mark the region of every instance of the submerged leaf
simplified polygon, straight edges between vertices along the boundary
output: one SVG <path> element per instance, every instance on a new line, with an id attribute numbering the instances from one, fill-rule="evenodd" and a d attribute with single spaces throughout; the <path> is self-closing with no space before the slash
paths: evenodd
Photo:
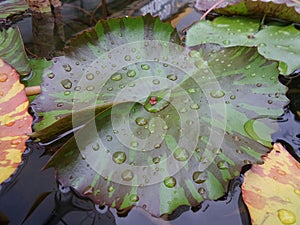
<path id="1" fill-rule="evenodd" d="M 13 16 L 13 15 L 22 13 L 28 9 L 28 6 L 25 0 L 5 0 L 0 2 L 0 22 L 2 18 L 3 19 L 7 19 L 9 16 Z"/>
<path id="2" fill-rule="evenodd" d="M 253 225 L 259 225 L 263 224 L 267 225 L 280 224 L 299 224 L 300 217 L 299 219 L 300 202 L 299 198 L 300 194 L 300 163 L 295 160 L 280 144 L 275 144 L 273 150 L 268 155 L 263 158 L 265 164 L 261 165 L 253 165 L 250 171 L 246 172 L 244 182 L 242 186 L 242 190 L 243 198 L 249 210 Z"/>
<path id="3" fill-rule="evenodd" d="M 300 31 L 298 30 L 292 25 L 282 27 L 273 25 L 267 26 L 260 30 L 260 20 L 241 17 L 219 17 L 211 21 L 201 21 L 194 25 L 187 33 L 186 43 L 188 46 L 192 46 L 204 43 L 215 43 L 226 47 L 237 46 L 256 46 L 260 54 L 269 59 L 279 61 L 283 63 L 280 68 L 283 74 L 288 74 L 300 67 L 300 64 L 297 56 L 300 55 Z M 202 35 L 199 35 L 200 31 Z"/>
<path id="4" fill-rule="evenodd" d="M 0 57 L 7 62 L 8 62 L 17 70 L 20 75 L 25 75 L 29 74 L 30 70 L 29 59 L 28 61 L 27 55 L 25 51 L 21 35 L 19 30 L 16 26 L 15 28 L 3 29 L 0 33 Z"/>
<path id="5" fill-rule="evenodd" d="M 21 161 L 21 156 L 26 147 L 25 143 L 28 138 L 27 134 L 31 132 L 32 117 L 27 113 L 29 102 L 25 94 L 24 85 L 19 83 L 19 76 L 16 71 L 2 60 L 0 59 L 0 133 L 0 183 L 7 179 L 15 170 Z"/>

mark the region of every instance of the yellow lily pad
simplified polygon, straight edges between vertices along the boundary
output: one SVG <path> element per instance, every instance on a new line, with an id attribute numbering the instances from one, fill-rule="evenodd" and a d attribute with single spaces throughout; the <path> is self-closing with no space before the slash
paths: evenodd
<path id="1" fill-rule="evenodd" d="M 15 170 L 22 160 L 21 156 L 26 148 L 25 143 L 28 138 L 27 134 L 31 133 L 32 118 L 28 112 L 29 102 L 24 89 L 24 85 L 19 82 L 19 74 L 11 66 L 7 64 L 0 58 L 0 183 L 7 179 Z"/>
<path id="2" fill-rule="evenodd" d="M 252 221 L 252 225 L 281 225 L 300 224 L 300 163 L 293 158 L 284 147 L 277 143 L 273 147 L 273 149 L 267 156 L 263 157 L 264 163 L 263 165 L 253 165 L 251 169 L 245 173 L 245 178 L 242 189 L 243 198 L 249 210 Z"/>

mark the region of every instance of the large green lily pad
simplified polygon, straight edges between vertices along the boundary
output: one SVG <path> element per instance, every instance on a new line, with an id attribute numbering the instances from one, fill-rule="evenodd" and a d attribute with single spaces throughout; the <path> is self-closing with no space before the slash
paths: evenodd
<path id="1" fill-rule="evenodd" d="M 278 26 L 272 25 L 263 27 L 260 31 L 260 21 L 257 19 L 251 19 L 243 17 L 219 17 L 211 21 L 200 21 L 187 31 L 186 45 L 192 46 L 204 43 L 215 43 L 226 47 L 237 46 L 253 46 L 257 47 L 259 53 L 265 57 L 272 60 L 276 60 L 281 62 L 280 67 L 281 73 L 288 74 L 300 67 L 300 64 L 297 56 L 300 54 L 300 31 L 296 29 L 293 25 L 285 26 Z"/>
<path id="2" fill-rule="evenodd" d="M 71 41 L 70 48 L 65 50 L 66 55 L 62 57 L 57 57 L 52 60 L 53 65 L 44 71 L 44 75 L 42 87 L 42 94 L 33 102 L 33 106 L 38 115 L 44 119 L 35 125 L 35 130 L 40 130 L 50 125 L 66 114 L 71 113 L 73 106 L 72 100 L 76 92 L 80 92 L 81 94 L 76 104 L 83 108 L 88 107 L 92 104 L 100 104 L 104 102 L 103 100 L 94 102 L 95 90 L 92 86 L 94 83 L 94 77 L 99 78 L 105 76 L 99 71 L 93 71 L 97 73 L 88 75 L 87 71 L 90 66 L 108 66 L 108 64 L 117 64 L 118 62 L 113 63 L 107 58 L 100 62 L 95 59 L 101 57 L 109 57 L 108 52 L 112 49 L 120 48 L 127 43 L 130 43 L 136 51 L 128 52 L 127 59 L 121 59 L 128 63 L 131 62 L 125 60 L 130 58 L 139 53 L 138 44 L 135 46 L 134 42 L 146 40 L 156 40 L 178 42 L 177 34 L 170 24 L 163 23 L 157 18 L 153 18 L 149 16 L 141 17 L 134 19 L 127 18 L 117 19 L 112 19 L 108 21 L 100 21 L 93 29 L 84 32 L 75 39 Z M 84 87 L 77 83 L 85 81 Z M 47 104 L 44 104 L 46 99 Z"/>
<path id="3" fill-rule="evenodd" d="M 34 135 L 46 143 L 62 135 L 54 124 L 70 123 L 72 119 L 72 127 L 79 129 L 67 143 L 60 148 L 50 160 L 45 168 L 56 167 L 58 181 L 65 186 L 71 186 L 81 194 L 90 197 L 95 203 L 102 205 L 106 204 L 121 210 L 135 206 L 143 207 L 153 215 L 158 216 L 171 213 L 180 205 L 197 205 L 206 199 L 216 199 L 224 195 L 229 180 L 239 175 L 242 166 L 251 163 L 261 162 L 261 156 L 265 154 L 271 145 L 271 134 L 274 130 L 275 118 L 282 113 L 282 108 L 287 102 L 284 95 L 285 89 L 278 81 L 278 63 L 264 58 L 254 48 L 242 47 L 223 48 L 212 45 L 203 45 L 192 50 L 166 40 L 177 40 L 170 26 L 150 17 L 133 19 L 120 19 L 99 23 L 94 30 L 85 33 L 72 43 L 66 57 L 54 58 L 52 67 L 45 74 L 42 94 L 34 102 L 34 108 L 42 115 L 65 116 L 61 119 L 41 121 L 36 128 L 45 130 Z"/>

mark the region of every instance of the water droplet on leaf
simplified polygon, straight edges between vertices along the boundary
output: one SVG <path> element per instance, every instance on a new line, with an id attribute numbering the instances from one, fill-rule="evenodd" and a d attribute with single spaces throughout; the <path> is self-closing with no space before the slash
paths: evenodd
<path id="1" fill-rule="evenodd" d="M 65 91 L 64 94 L 66 96 L 70 95 L 72 93 L 69 91 Z"/>
<path id="2" fill-rule="evenodd" d="M 167 74 L 167 79 L 172 80 L 170 81 L 175 81 L 179 78 L 174 74 L 169 74 L 168 76 Z"/>
<path id="3" fill-rule="evenodd" d="M 47 75 L 49 79 L 53 79 L 55 76 L 55 74 L 54 73 L 50 73 Z"/>
<path id="4" fill-rule="evenodd" d="M 228 40 L 224 40 L 223 43 L 225 45 L 229 45 L 231 42 Z"/>
<path id="5" fill-rule="evenodd" d="M 137 195 L 133 194 L 130 196 L 130 200 L 131 202 L 135 202 L 139 201 L 139 197 Z"/>
<path id="6" fill-rule="evenodd" d="M 189 153 L 186 149 L 182 148 L 177 148 L 174 152 L 173 154 L 175 159 L 179 161 L 186 161 L 189 157 Z"/>
<path id="7" fill-rule="evenodd" d="M 69 79 L 65 79 L 61 81 L 61 85 L 66 89 L 70 89 L 72 87 L 72 83 Z"/>
<path id="8" fill-rule="evenodd" d="M 88 91 L 92 91 L 96 88 L 92 85 L 90 85 L 86 87 L 86 90 Z"/>
<path id="9" fill-rule="evenodd" d="M 137 148 L 139 144 L 137 143 L 139 142 L 133 141 L 130 143 L 130 146 L 133 148 Z"/>
<path id="10" fill-rule="evenodd" d="M 65 64 L 64 66 L 63 64 L 63 67 L 66 72 L 70 72 L 72 69 L 72 68 L 69 64 Z"/>
<path id="11" fill-rule="evenodd" d="M 124 152 L 118 151 L 120 152 L 115 152 L 112 157 L 112 159 L 115 163 L 120 164 L 124 163 L 126 160 L 126 154 Z"/>
<path id="12" fill-rule="evenodd" d="M 220 169 L 228 169 L 229 165 L 226 161 L 220 161 L 217 163 L 217 167 Z"/>
<path id="13" fill-rule="evenodd" d="M 196 93 L 196 89 L 194 88 L 189 88 L 188 91 L 188 93 L 193 94 L 191 93 Z"/>
<path id="14" fill-rule="evenodd" d="M 194 182 L 198 184 L 200 184 L 206 181 L 206 177 L 203 172 L 199 171 L 195 171 L 197 172 L 194 172 L 192 177 Z"/>
<path id="15" fill-rule="evenodd" d="M 21 143 L 22 141 L 22 139 L 15 139 L 11 141 L 11 145 L 17 145 Z"/>
<path id="16" fill-rule="evenodd" d="M 160 157 L 154 157 L 152 160 L 154 164 L 158 164 L 160 161 Z"/>
<path id="17" fill-rule="evenodd" d="M 115 192 L 113 191 L 115 190 L 113 186 L 109 186 L 107 190 L 107 191 L 111 193 L 111 192 Z"/>
<path id="18" fill-rule="evenodd" d="M 81 89 L 81 87 L 79 86 L 77 86 L 73 89 L 76 91 L 80 91 Z"/>
<path id="19" fill-rule="evenodd" d="M 206 190 L 203 188 L 199 188 L 198 191 L 198 193 L 202 195 L 205 194 Z"/>
<path id="20" fill-rule="evenodd" d="M 156 149 L 160 148 L 161 146 L 161 144 L 155 144 L 154 147 Z"/>
<path id="21" fill-rule="evenodd" d="M 137 117 L 135 121 L 138 126 L 144 126 L 148 123 L 147 119 L 142 117 L 138 117 L 138 119 Z"/>
<path id="22" fill-rule="evenodd" d="M 128 72 L 126 73 L 128 77 L 135 77 L 136 75 L 136 71 L 132 70 L 128 70 L 130 71 L 126 71 Z"/>
<path id="23" fill-rule="evenodd" d="M 9 77 L 5 74 L 0 74 L 0 82 L 5 82 L 8 78 Z"/>
<path id="24" fill-rule="evenodd" d="M 131 60 L 131 56 L 130 55 L 126 55 L 124 58 L 125 61 L 130 61 Z"/>
<path id="25" fill-rule="evenodd" d="M 107 135 L 106 138 L 107 141 L 112 141 L 112 139 L 113 139 L 111 135 Z"/>
<path id="26" fill-rule="evenodd" d="M 196 109 L 194 110 L 200 109 L 200 105 L 196 103 L 193 104 L 189 107 L 192 109 Z"/>
<path id="27" fill-rule="evenodd" d="M 120 81 L 122 78 L 122 74 L 120 73 L 115 73 L 111 76 L 111 80 L 118 81 Z"/>
<path id="28" fill-rule="evenodd" d="M 176 179 L 174 177 L 170 176 L 168 178 L 167 176 L 164 180 L 164 183 L 166 187 L 171 188 L 175 187 L 176 183 Z"/>
<path id="29" fill-rule="evenodd" d="M 190 57 L 195 58 L 200 58 L 201 57 L 201 53 L 200 52 L 195 50 L 192 50 L 188 53 Z"/>
<path id="30" fill-rule="evenodd" d="M 132 171 L 130 170 L 126 170 L 122 172 L 121 177 L 124 181 L 131 181 L 133 179 L 134 175 Z"/>
<path id="31" fill-rule="evenodd" d="M 99 150 L 100 148 L 99 144 L 97 143 L 96 143 L 92 145 L 92 149 L 95 151 Z"/>
<path id="32" fill-rule="evenodd" d="M 142 64 L 141 67 L 143 70 L 149 70 L 150 68 L 151 67 L 147 64 Z"/>
<path id="33" fill-rule="evenodd" d="M 278 217 L 282 224 L 287 225 L 296 223 L 296 217 L 294 213 L 288 210 L 284 209 L 279 209 L 277 213 Z"/>
<path id="34" fill-rule="evenodd" d="M 94 78 L 94 74 L 90 73 L 86 75 L 87 80 L 93 80 Z"/>
<path id="35" fill-rule="evenodd" d="M 220 98 L 225 96 L 225 92 L 221 90 L 212 90 L 210 93 L 211 97 L 216 98 Z"/>

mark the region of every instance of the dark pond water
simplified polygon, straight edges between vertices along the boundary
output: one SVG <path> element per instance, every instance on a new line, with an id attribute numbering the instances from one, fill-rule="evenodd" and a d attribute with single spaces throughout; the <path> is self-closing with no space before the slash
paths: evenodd
<path id="1" fill-rule="evenodd" d="M 50 157 L 43 154 L 45 149 L 37 143 L 28 140 L 28 148 L 23 157 L 23 161 L 15 175 L 0 187 L 0 224 L 7 224 L 18 225 L 23 223 L 27 225 L 90 225 L 94 224 L 105 225 L 220 225 L 228 224 L 233 225 L 251 225 L 247 210 L 241 198 L 241 188 L 242 176 L 232 181 L 228 188 L 228 195 L 217 201 L 205 201 L 199 208 L 181 207 L 170 217 L 168 221 L 151 217 L 141 209 L 132 209 L 127 216 L 119 216 L 114 209 L 103 208 L 99 209 L 91 201 L 78 197 L 71 189 L 59 187 L 55 180 L 55 173 L 53 169 L 40 171 Z M 62 10 L 63 19 L 62 26 L 64 35 L 56 28 L 54 35 L 58 35 L 60 38 L 53 40 L 55 48 L 51 45 L 43 45 L 44 50 L 39 52 L 41 42 L 36 43 L 39 37 L 34 35 L 32 30 L 34 22 L 30 16 L 18 22 L 27 48 L 33 54 L 39 54 L 50 57 L 56 54 L 69 38 L 79 31 L 93 25 L 94 21 L 88 13 L 94 11 L 96 20 L 104 14 L 101 8 L 96 10 L 99 1 L 66 1 Z M 279 129 L 273 136 L 274 142 L 279 141 L 299 160 L 300 153 L 300 75 L 295 75 L 288 78 L 281 78 L 281 81 L 289 87 L 287 95 L 291 101 L 289 105 L 285 107 L 285 113 L 278 119 Z M 108 15 L 114 16 L 127 15 L 136 15 L 148 12 L 158 15 L 165 20 L 172 18 L 188 9 L 190 1 L 173 1 L 169 0 L 149 1 L 108 1 Z M 187 16 L 178 22 L 178 29 L 181 30 L 199 18 L 200 14 L 191 10 Z"/>

